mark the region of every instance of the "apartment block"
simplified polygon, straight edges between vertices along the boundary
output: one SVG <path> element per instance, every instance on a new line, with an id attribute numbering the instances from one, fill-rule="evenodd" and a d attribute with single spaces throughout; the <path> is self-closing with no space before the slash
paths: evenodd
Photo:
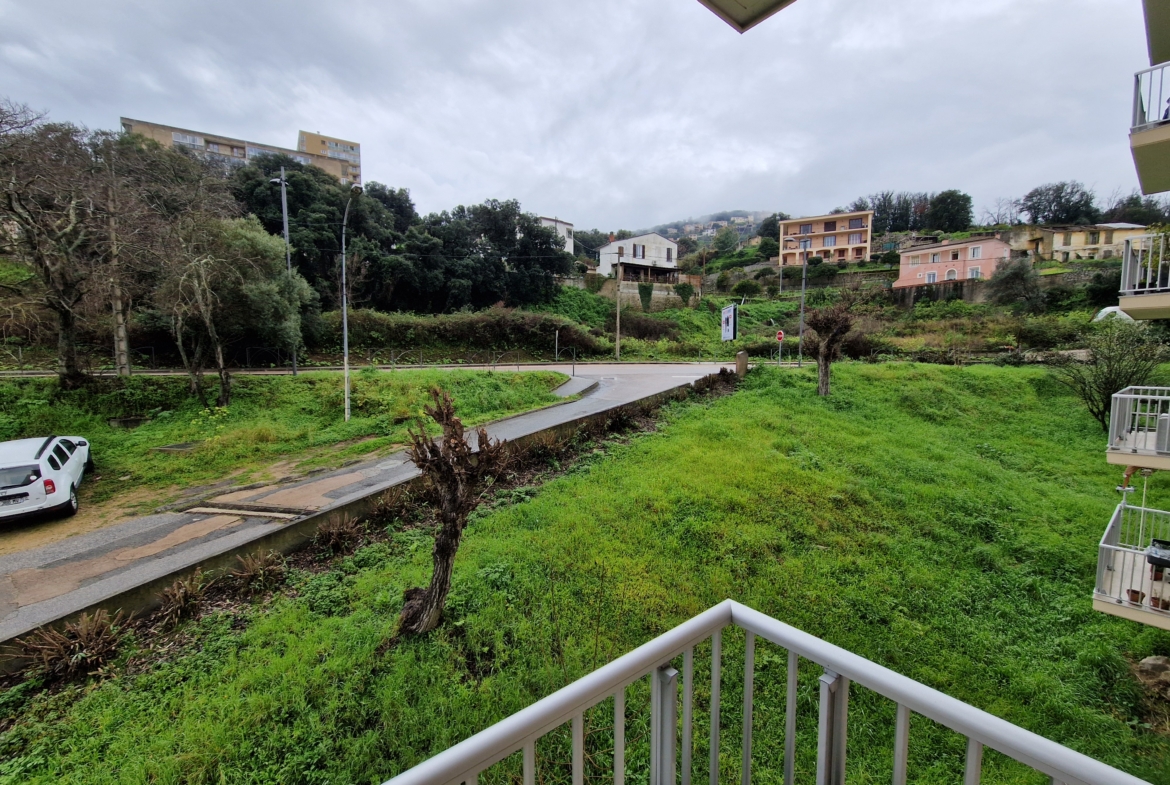
<path id="1" fill-rule="evenodd" d="M 182 147 L 224 160 L 230 165 L 244 165 L 257 156 L 269 154 L 286 155 L 303 164 L 316 166 L 335 177 L 344 185 L 361 183 L 360 156 L 360 144 L 304 131 L 299 133 L 297 150 L 216 134 L 122 117 L 119 121 L 124 132 L 138 134 L 169 147 Z"/>
<path id="2" fill-rule="evenodd" d="M 781 243 L 781 262 L 783 266 L 806 263 L 810 258 L 818 256 L 829 262 L 845 261 L 852 262 L 866 260 L 869 254 L 873 211 L 863 211 L 786 220 L 780 223 Z"/>

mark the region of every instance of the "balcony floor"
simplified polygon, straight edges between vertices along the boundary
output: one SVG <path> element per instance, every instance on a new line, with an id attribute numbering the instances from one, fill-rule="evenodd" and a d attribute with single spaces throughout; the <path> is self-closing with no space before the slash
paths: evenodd
<path id="1" fill-rule="evenodd" d="M 1156 454 L 1157 434 L 1152 429 L 1127 433 L 1114 445 L 1107 448 L 1107 462 L 1113 465 L 1166 470 L 1170 470 L 1170 454 Z"/>
<path id="2" fill-rule="evenodd" d="M 1170 580 L 1151 581 L 1149 566 L 1146 562 L 1144 552 L 1125 549 L 1111 551 L 1111 570 L 1106 570 L 1102 584 L 1094 594 L 1093 605 L 1095 610 L 1170 631 L 1170 611 L 1157 609 L 1150 605 L 1151 596 L 1170 597 Z M 1144 595 L 1140 604 L 1127 600 L 1129 589 L 1135 589 Z M 1170 569 L 1165 575 L 1170 579 Z"/>

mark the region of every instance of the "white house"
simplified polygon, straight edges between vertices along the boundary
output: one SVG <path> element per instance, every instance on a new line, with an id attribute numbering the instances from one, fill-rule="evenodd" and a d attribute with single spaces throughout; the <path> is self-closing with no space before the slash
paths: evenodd
<path id="1" fill-rule="evenodd" d="M 539 219 L 542 226 L 553 228 L 565 241 L 564 250 L 575 255 L 575 242 L 573 236 L 573 224 L 555 218 L 541 217 Z"/>
<path id="2" fill-rule="evenodd" d="M 624 280 L 640 280 L 666 282 L 677 282 L 677 267 L 678 247 L 676 242 L 655 232 L 621 240 L 613 240 L 599 249 L 599 264 L 596 272 L 602 275 L 612 275 L 615 271 L 620 258 L 624 272 Z"/>

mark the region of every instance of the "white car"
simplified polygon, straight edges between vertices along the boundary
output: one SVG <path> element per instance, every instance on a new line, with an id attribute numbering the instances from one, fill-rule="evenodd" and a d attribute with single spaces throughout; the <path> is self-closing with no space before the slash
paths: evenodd
<path id="1" fill-rule="evenodd" d="M 78 509 L 77 489 L 86 471 L 92 470 L 93 465 L 87 440 L 73 436 L 50 436 L 0 442 L 0 519 L 9 518 L 49 510 L 58 510 L 68 515 L 74 515 Z"/>

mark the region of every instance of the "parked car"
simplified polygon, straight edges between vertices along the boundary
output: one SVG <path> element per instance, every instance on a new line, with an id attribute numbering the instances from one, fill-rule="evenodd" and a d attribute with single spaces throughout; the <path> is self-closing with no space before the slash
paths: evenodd
<path id="1" fill-rule="evenodd" d="M 73 436 L 50 436 L 0 442 L 0 520 L 48 510 L 58 510 L 68 515 L 74 515 L 78 509 L 77 489 L 87 471 L 92 471 L 93 465 L 88 442 L 84 438 Z"/>

